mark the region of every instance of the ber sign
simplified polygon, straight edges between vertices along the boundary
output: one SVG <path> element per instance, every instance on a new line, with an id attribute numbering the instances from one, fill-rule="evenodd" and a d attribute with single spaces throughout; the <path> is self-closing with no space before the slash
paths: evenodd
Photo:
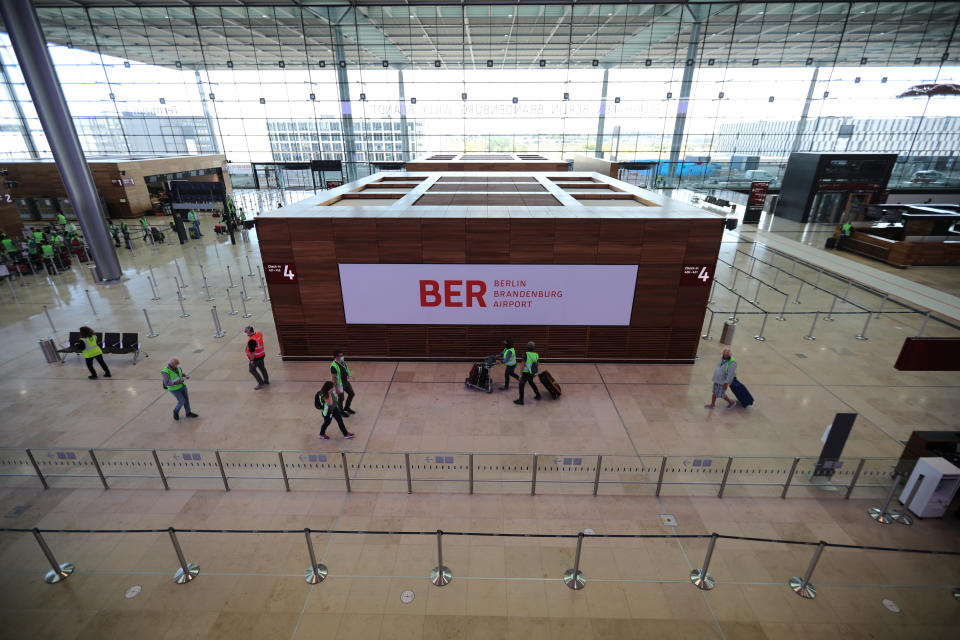
<path id="1" fill-rule="evenodd" d="M 480 324 L 627 326 L 630 322 L 638 265 L 565 265 L 403 264 L 340 264 L 339 268 L 346 323 L 351 324 L 433 324 L 475 325 Z"/>

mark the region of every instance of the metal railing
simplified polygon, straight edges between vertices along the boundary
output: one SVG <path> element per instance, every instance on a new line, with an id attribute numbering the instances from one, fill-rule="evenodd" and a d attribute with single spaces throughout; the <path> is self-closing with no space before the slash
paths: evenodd
<path id="1" fill-rule="evenodd" d="M 117 488 L 209 488 L 221 485 L 226 492 L 236 488 L 327 489 L 353 491 L 415 491 L 510 492 L 660 496 L 662 492 L 681 489 L 691 494 L 722 497 L 732 489 L 743 489 L 752 495 L 767 493 L 785 498 L 791 489 L 808 488 L 850 497 L 855 489 L 884 491 L 894 474 L 898 458 L 849 457 L 839 460 L 826 476 L 817 466 L 817 457 L 694 455 L 661 455 L 540 453 L 520 454 L 488 452 L 475 453 L 285 450 L 132 449 L 95 449 L 60 447 L 36 447 L 24 449 L 0 448 L 0 477 L 9 481 L 39 482 L 45 489 L 101 486 L 105 490 Z"/>

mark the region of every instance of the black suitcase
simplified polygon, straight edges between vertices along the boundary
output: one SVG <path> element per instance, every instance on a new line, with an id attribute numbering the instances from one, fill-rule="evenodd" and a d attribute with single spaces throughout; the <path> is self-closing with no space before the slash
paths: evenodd
<path id="1" fill-rule="evenodd" d="M 562 395 L 562 391 L 560 386 L 549 372 L 545 371 L 539 374 L 539 379 L 546 391 L 550 394 L 551 398 L 556 399 Z"/>
<path id="2" fill-rule="evenodd" d="M 465 385 L 488 393 L 492 393 L 492 382 L 489 371 L 484 365 L 484 363 L 477 363 L 472 366 L 468 377 L 465 380 Z"/>
<path id="3" fill-rule="evenodd" d="M 730 383 L 729 388 L 735 396 L 739 404 L 744 408 L 748 407 L 754 403 L 754 399 L 747 388 L 735 377 L 734 380 Z"/>
<path id="4" fill-rule="evenodd" d="M 826 249 L 834 249 L 836 245 L 836 238 L 834 237 L 830 237 L 826 239 L 825 246 Z"/>

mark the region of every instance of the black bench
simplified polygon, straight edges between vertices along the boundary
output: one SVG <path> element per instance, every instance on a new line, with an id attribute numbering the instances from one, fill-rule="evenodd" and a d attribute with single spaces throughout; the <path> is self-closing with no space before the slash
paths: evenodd
<path id="1" fill-rule="evenodd" d="M 150 357 L 146 352 L 141 350 L 138 333 L 98 333 L 94 334 L 104 354 L 133 354 L 133 362 L 134 366 L 142 353 L 144 357 Z M 84 344 L 80 337 L 79 332 L 69 332 L 67 345 L 57 351 L 61 353 L 74 353 L 81 356 L 84 349 Z"/>

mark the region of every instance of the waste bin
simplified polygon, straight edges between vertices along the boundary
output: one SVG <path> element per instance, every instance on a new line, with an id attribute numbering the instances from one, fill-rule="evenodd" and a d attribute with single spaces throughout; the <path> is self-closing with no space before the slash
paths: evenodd
<path id="1" fill-rule="evenodd" d="M 738 224 L 738 218 L 726 218 L 725 223 L 726 229 L 731 231 L 736 229 Z"/>
<path id="2" fill-rule="evenodd" d="M 39 344 L 47 363 L 60 363 L 62 360 L 53 337 L 45 339 L 39 340 L 38 343 Z"/>
<path id="3" fill-rule="evenodd" d="M 726 345 L 731 345 L 734 336 L 736 325 L 732 321 L 728 320 L 724 322 L 724 324 L 721 335 L 720 342 Z"/>

